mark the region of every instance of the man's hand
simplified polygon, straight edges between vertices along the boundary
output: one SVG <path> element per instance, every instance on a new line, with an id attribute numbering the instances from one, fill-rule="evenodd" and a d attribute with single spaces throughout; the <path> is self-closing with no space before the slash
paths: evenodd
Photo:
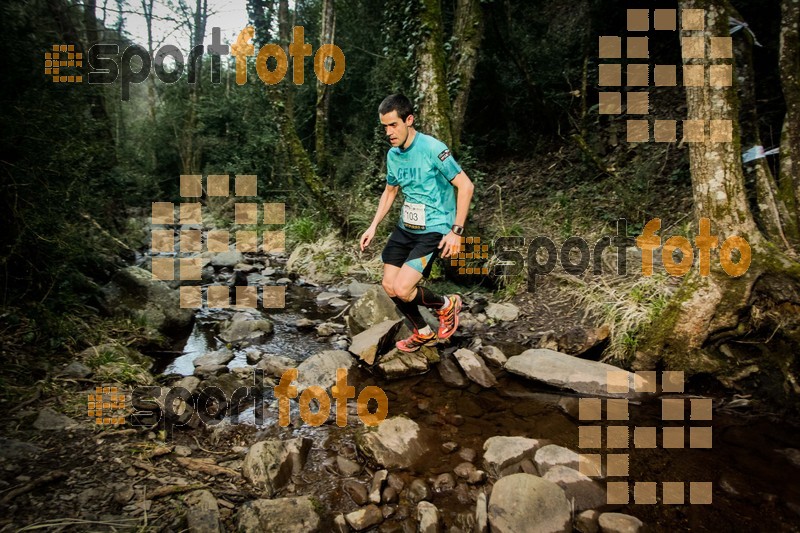
<path id="1" fill-rule="evenodd" d="M 368 245 L 369 245 L 375 234 L 376 228 L 371 225 L 362 235 L 360 239 L 360 248 L 362 253 Z"/>
<path id="2" fill-rule="evenodd" d="M 442 238 L 438 246 L 441 251 L 441 257 L 446 258 L 452 256 L 456 256 L 460 250 L 461 237 L 451 231 Z"/>

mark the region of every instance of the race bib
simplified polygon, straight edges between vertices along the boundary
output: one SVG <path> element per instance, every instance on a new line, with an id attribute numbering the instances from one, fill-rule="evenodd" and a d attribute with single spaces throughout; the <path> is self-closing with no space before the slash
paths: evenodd
<path id="1" fill-rule="evenodd" d="M 425 230 L 425 205 L 405 202 L 403 206 L 403 218 L 402 218 L 404 226 L 409 229 L 421 230 Z"/>

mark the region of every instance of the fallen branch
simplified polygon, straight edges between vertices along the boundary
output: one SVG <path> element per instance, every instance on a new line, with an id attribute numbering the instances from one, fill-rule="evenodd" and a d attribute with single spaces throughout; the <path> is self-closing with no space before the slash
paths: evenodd
<path id="1" fill-rule="evenodd" d="M 0 501 L 0 505 L 6 505 L 13 499 L 23 494 L 30 492 L 38 486 L 58 480 L 67 476 L 66 472 L 60 470 L 56 470 L 45 474 L 19 487 L 8 492 Z"/>
<path id="2" fill-rule="evenodd" d="M 206 462 L 201 460 L 179 457 L 175 460 L 182 466 L 189 469 L 214 476 L 219 475 L 226 475 L 237 478 L 241 476 L 239 473 L 229 468 L 219 466 L 215 464 Z"/>

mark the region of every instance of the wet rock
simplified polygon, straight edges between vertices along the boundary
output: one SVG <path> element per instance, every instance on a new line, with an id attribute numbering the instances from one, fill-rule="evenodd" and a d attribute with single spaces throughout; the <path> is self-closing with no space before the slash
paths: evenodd
<path id="1" fill-rule="evenodd" d="M 471 448 L 464 448 L 458 451 L 458 456 L 464 460 L 464 461 L 473 462 L 476 456 L 475 450 Z"/>
<path id="2" fill-rule="evenodd" d="M 344 476 L 349 477 L 355 475 L 360 472 L 362 468 L 360 464 L 347 458 L 338 455 L 336 459 L 338 471 Z"/>
<path id="3" fill-rule="evenodd" d="M 239 263 L 234 266 L 235 273 L 240 271 L 246 274 L 252 273 L 261 268 L 261 265 L 243 263 Z"/>
<path id="4" fill-rule="evenodd" d="M 297 366 L 297 362 L 288 357 L 270 354 L 266 354 L 256 365 L 257 369 L 263 370 L 266 375 L 280 379 L 286 371 Z"/>
<path id="5" fill-rule="evenodd" d="M 393 506 L 386 505 L 380 508 L 384 519 L 387 519 L 394 515 L 397 509 Z"/>
<path id="6" fill-rule="evenodd" d="M 517 464 L 527 458 L 532 459 L 540 445 L 539 440 L 520 437 L 496 436 L 486 440 L 484 443 L 483 463 L 488 473 L 499 478 L 504 470 Z"/>
<path id="7" fill-rule="evenodd" d="M 579 411 L 580 403 L 578 398 L 570 397 L 563 397 L 558 400 L 558 407 L 566 414 L 574 419 L 579 420 Z"/>
<path id="8" fill-rule="evenodd" d="M 7 460 L 32 459 L 37 455 L 43 451 L 40 447 L 28 442 L 4 438 L 0 437 L 0 458 Z"/>
<path id="9" fill-rule="evenodd" d="M 303 533 L 320 530 L 320 519 L 311 498 L 307 496 L 272 499 L 260 499 L 245 503 L 241 508 L 237 516 L 237 527 L 239 531 L 278 531 L 282 533 Z"/>
<path id="10" fill-rule="evenodd" d="M 276 280 L 276 285 L 281 286 L 290 285 L 293 281 L 289 278 L 283 277 Z"/>
<path id="11" fill-rule="evenodd" d="M 560 486 L 564 491 L 569 501 L 574 501 L 574 508 L 576 512 L 598 508 L 606 504 L 607 499 L 605 490 L 597 483 L 587 476 L 571 468 L 561 465 L 555 465 L 544 474 L 543 478 L 553 482 Z"/>
<path id="12" fill-rule="evenodd" d="M 363 283 L 354 281 L 347 286 L 347 292 L 351 297 L 355 298 L 359 298 L 365 294 L 369 290 L 374 288 L 381 289 L 379 285 Z"/>
<path id="13" fill-rule="evenodd" d="M 215 399 L 228 402 L 228 407 L 232 407 L 231 402 L 236 398 L 241 399 L 250 396 L 251 392 L 243 379 L 235 374 L 230 373 L 220 374 L 221 375 L 212 376 L 202 382 L 202 384 L 198 387 L 199 405 L 203 406 Z M 234 393 L 239 389 L 246 389 L 235 396 Z M 218 398 L 220 390 L 225 398 Z"/>
<path id="14" fill-rule="evenodd" d="M 179 292 L 171 288 L 161 280 L 154 279 L 151 272 L 135 266 L 131 266 L 118 271 L 114 276 L 109 284 L 102 289 L 104 301 L 103 305 L 110 314 L 139 317 L 143 317 L 150 326 L 159 331 L 166 333 L 185 330 L 191 325 L 194 314 L 193 310 L 180 307 Z"/>
<path id="15" fill-rule="evenodd" d="M 417 510 L 418 532 L 421 533 L 437 533 L 440 531 L 439 522 L 439 511 L 434 504 L 423 501 L 418 503 Z"/>
<path id="16" fill-rule="evenodd" d="M 569 449 L 556 445 L 551 444 L 544 446 L 536 451 L 534 461 L 540 474 L 544 475 L 553 467 L 557 465 L 562 465 L 571 468 L 580 472 L 591 472 L 593 477 L 600 476 L 600 472 L 595 464 L 590 462 L 581 455 Z"/>
<path id="17" fill-rule="evenodd" d="M 403 318 L 399 313 L 394 303 L 388 296 L 381 286 L 375 285 L 367 290 L 349 309 L 347 317 L 347 323 L 352 335 L 356 335 L 361 332 L 377 324 L 387 320 L 400 320 Z"/>
<path id="18" fill-rule="evenodd" d="M 442 451 L 447 454 L 451 453 L 458 449 L 459 445 L 455 442 L 450 441 L 442 444 Z"/>
<path id="19" fill-rule="evenodd" d="M 604 513 L 599 516 L 598 522 L 602 533 L 638 533 L 643 526 L 643 523 L 635 517 L 620 513 Z"/>
<path id="20" fill-rule="evenodd" d="M 488 515 L 491 531 L 499 533 L 529 531 L 561 533 L 571 531 L 571 522 L 570 506 L 561 488 L 549 481 L 529 474 L 520 473 L 501 478 L 494 485 L 489 502 Z"/>
<path id="21" fill-rule="evenodd" d="M 394 473 L 390 473 L 387 479 L 387 484 L 394 489 L 399 493 L 403 490 L 405 484 L 401 477 Z"/>
<path id="22" fill-rule="evenodd" d="M 452 474 L 448 473 L 443 473 L 436 477 L 434 481 L 433 486 L 434 492 L 438 493 L 451 491 L 455 488 L 456 484 L 455 480 Z"/>
<path id="23" fill-rule="evenodd" d="M 488 533 L 488 514 L 486 493 L 480 492 L 477 499 L 475 517 L 476 524 L 474 529 L 475 533 Z"/>
<path id="24" fill-rule="evenodd" d="M 378 369 L 386 379 L 394 379 L 421 374 L 428 371 L 431 363 L 439 360 L 438 352 L 435 347 L 428 347 L 424 346 L 415 352 L 409 353 L 403 352 L 395 348 L 380 358 L 378 365 Z"/>
<path id="25" fill-rule="evenodd" d="M 196 391 L 201 382 L 199 378 L 195 376 L 186 376 L 172 384 L 172 387 L 177 388 L 182 388 L 186 390 L 192 396 Z"/>
<path id="26" fill-rule="evenodd" d="M 337 330 L 333 326 L 335 325 L 328 323 L 321 323 L 316 328 L 316 332 L 319 337 L 329 337 L 337 333 Z"/>
<path id="27" fill-rule="evenodd" d="M 232 351 L 226 348 L 225 348 L 208 353 L 193 360 L 193 365 L 196 367 L 222 365 L 227 365 L 234 357 Z"/>
<path id="28" fill-rule="evenodd" d="M 336 533 L 349 533 L 350 530 L 348 526 L 344 515 L 340 513 L 334 519 L 334 527 L 333 531 Z"/>
<path id="29" fill-rule="evenodd" d="M 314 329 L 316 324 L 313 320 L 306 318 L 300 318 L 294 322 L 294 327 L 300 330 L 307 330 Z"/>
<path id="30" fill-rule="evenodd" d="M 464 371 L 467 377 L 471 380 L 486 388 L 492 387 L 497 384 L 497 380 L 491 372 L 486 366 L 482 359 L 473 352 L 463 348 L 458 350 L 454 353 L 454 357 Z"/>
<path id="31" fill-rule="evenodd" d="M 487 479 L 487 473 L 482 470 L 474 470 L 468 475 L 467 482 L 471 485 L 476 485 L 484 483 Z"/>
<path id="32" fill-rule="evenodd" d="M 415 463 L 427 452 L 420 435 L 420 429 L 416 422 L 402 416 L 385 419 L 379 426 L 367 428 L 364 434 L 359 438 L 358 445 L 362 452 L 373 459 L 378 463 L 388 468 L 409 468 Z"/>
<path id="33" fill-rule="evenodd" d="M 253 348 L 248 348 L 245 352 L 246 361 L 250 365 L 256 365 L 266 354 L 257 349 Z"/>
<path id="34" fill-rule="evenodd" d="M 340 308 L 344 307 L 348 305 L 347 301 L 337 297 L 330 300 L 327 304 L 328 305 L 334 308 Z"/>
<path id="35" fill-rule="evenodd" d="M 450 387 L 459 388 L 463 388 L 469 385 L 469 382 L 456 363 L 452 356 L 444 356 L 437 368 L 443 382 Z"/>
<path id="36" fill-rule="evenodd" d="M 394 337 L 402 324 L 401 320 L 388 320 L 375 325 L 353 337 L 349 349 L 349 351 L 358 357 L 368 365 L 372 365 L 375 361 L 377 355 L 389 351 L 394 345 Z"/>
<path id="37" fill-rule="evenodd" d="M 476 467 L 472 463 L 468 462 L 463 462 L 456 466 L 453 472 L 458 476 L 462 478 L 467 479 L 472 475 L 472 473 L 476 471 Z"/>
<path id="38" fill-rule="evenodd" d="M 382 494 L 382 501 L 386 503 L 396 503 L 399 499 L 399 494 L 392 486 L 388 486 L 383 489 Z"/>
<path id="39" fill-rule="evenodd" d="M 336 383 L 337 373 L 337 368 L 344 368 L 349 371 L 355 364 L 355 360 L 349 352 L 338 350 L 327 350 L 314 355 L 302 362 L 298 367 L 298 377 L 295 383 L 299 394 L 312 385 L 317 385 L 327 390 Z"/>
<path id="40" fill-rule="evenodd" d="M 634 383 L 643 384 L 643 377 L 604 363 L 586 360 L 546 349 L 531 349 L 509 359 L 505 366 L 506 371 L 534 380 L 544 382 L 552 386 L 569 389 L 583 394 L 610 397 L 620 397 L 633 398 L 642 394 L 634 392 Z M 627 378 L 630 391 L 626 393 L 622 392 L 608 392 L 608 372 L 623 373 Z"/>
<path id="41" fill-rule="evenodd" d="M 210 262 L 212 266 L 219 268 L 227 267 L 231 268 L 235 267 L 238 263 L 242 263 L 244 258 L 242 253 L 236 250 L 230 250 L 226 252 L 215 253 L 211 258 Z"/>
<path id="42" fill-rule="evenodd" d="M 39 413 L 33 424 L 33 428 L 44 431 L 57 431 L 71 429 L 78 427 L 79 423 L 71 418 L 56 411 L 49 407 L 44 407 Z"/>
<path id="43" fill-rule="evenodd" d="M 357 531 L 361 531 L 377 525 L 383 521 L 383 515 L 380 509 L 377 505 L 371 504 L 363 508 L 345 515 L 345 519 L 350 526 Z"/>
<path id="44" fill-rule="evenodd" d="M 195 367 L 194 375 L 197 379 L 204 380 L 224 374 L 231 372 L 227 365 L 206 365 L 202 366 Z"/>
<path id="45" fill-rule="evenodd" d="M 316 298 L 316 303 L 319 305 L 325 305 L 333 299 L 339 297 L 339 294 L 335 292 L 323 292 L 318 294 Z"/>
<path id="46" fill-rule="evenodd" d="M 189 493 L 185 500 L 188 505 L 188 509 L 186 515 L 188 529 L 193 532 L 202 533 L 216 533 L 222 531 L 220 520 L 220 513 L 216 498 L 207 490 L 202 490 Z"/>
<path id="47" fill-rule="evenodd" d="M 499 367 L 503 367 L 507 361 L 507 358 L 501 350 L 494 346 L 489 345 L 485 346 L 482 346 L 479 351 L 480 355 L 489 363 L 495 366 Z"/>
<path id="48" fill-rule="evenodd" d="M 241 342 L 246 340 L 249 342 L 257 342 L 273 332 L 274 327 L 271 321 L 264 319 L 253 319 L 251 314 L 247 313 L 236 313 L 233 317 L 230 323 L 220 334 L 220 338 L 226 342 L 233 343 Z"/>
<path id="49" fill-rule="evenodd" d="M 427 483 L 421 479 L 414 479 L 409 486 L 407 493 L 407 499 L 414 503 L 429 499 L 430 493 Z"/>
<path id="50" fill-rule="evenodd" d="M 597 346 L 608 339 L 610 331 L 609 326 L 605 325 L 599 328 L 587 328 L 576 326 L 566 331 L 558 340 L 558 345 L 561 351 L 565 353 L 577 356 L 586 352 Z"/>
<path id="51" fill-rule="evenodd" d="M 381 503 L 381 491 L 384 483 L 388 475 L 388 470 L 378 470 L 374 475 L 371 483 L 369 495 L 369 502 L 377 504 Z"/>
<path id="52" fill-rule="evenodd" d="M 59 375 L 64 377 L 71 378 L 88 378 L 92 373 L 92 369 L 78 361 L 73 361 L 65 367 L 60 373 Z"/>
<path id="53" fill-rule="evenodd" d="M 280 489 L 286 485 L 294 474 L 298 474 L 303 468 L 312 444 L 312 440 L 307 438 L 300 438 L 283 441 L 277 440 L 260 441 L 254 444 L 247 453 L 242 469 L 242 475 L 254 485 L 265 492 L 271 497 Z"/>
<path id="54" fill-rule="evenodd" d="M 509 303 L 490 303 L 486 308 L 485 313 L 488 317 L 497 321 L 508 322 L 516 320 L 519 315 L 519 310 L 517 306 Z"/>
<path id="55" fill-rule="evenodd" d="M 355 480 L 346 480 L 343 484 L 343 490 L 350 496 L 354 503 L 360 506 L 365 505 L 368 501 L 368 491 L 365 485 Z"/>
<path id="56" fill-rule="evenodd" d="M 600 512 L 593 510 L 587 510 L 580 513 L 576 516 L 574 526 L 576 531 L 580 533 L 599 533 L 599 528 L 598 520 L 599 518 Z"/>

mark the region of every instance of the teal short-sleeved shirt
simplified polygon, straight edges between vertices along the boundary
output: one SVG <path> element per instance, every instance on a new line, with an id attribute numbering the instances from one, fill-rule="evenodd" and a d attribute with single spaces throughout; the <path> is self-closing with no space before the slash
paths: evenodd
<path id="1" fill-rule="evenodd" d="M 431 136 L 416 132 L 411 145 L 405 150 L 394 146 L 387 154 L 387 183 L 392 186 L 400 186 L 405 198 L 398 226 L 412 233 L 449 233 L 455 220 L 456 210 L 456 198 L 454 187 L 451 182 L 462 170 L 445 144 Z"/>

